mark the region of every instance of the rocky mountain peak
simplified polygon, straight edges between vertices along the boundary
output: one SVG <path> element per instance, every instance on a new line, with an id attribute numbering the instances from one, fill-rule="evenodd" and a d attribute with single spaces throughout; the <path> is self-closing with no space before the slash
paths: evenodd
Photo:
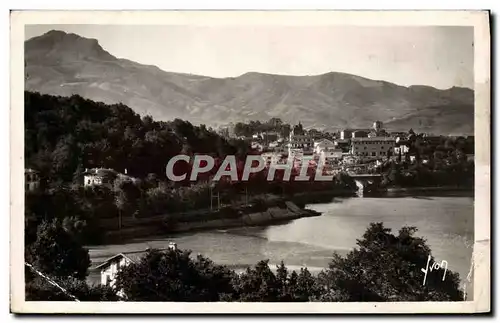
<path id="1" fill-rule="evenodd" d="M 39 59 L 45 57 L 56 57 L 68 60 L 80 60 L 95 59 L 107 61 L 111 61 L 117 59 L 112 55 L 104 50 L 96 39 L 86 38 L 75 34 L 57 30 L 52 30 L 40 36 L 32 38 L 25 42 L 25 49 L 27 54 L 32 53 L 31 57 L 27 57 L 29 60 L 30 58 Z"/>

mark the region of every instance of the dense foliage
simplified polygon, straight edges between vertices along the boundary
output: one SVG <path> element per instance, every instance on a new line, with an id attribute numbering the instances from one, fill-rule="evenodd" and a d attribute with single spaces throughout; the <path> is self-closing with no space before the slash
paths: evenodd
<path id="1" fill-rule="evenodd" d="M 61 97 L 25 92 L 25 153 L 26 165 L 40 171 L 44 179 L 51 182 L 70 182 L 86 168 L 100 167 L 114 169 L 122 173 L 126 169 L 132 177 L 145 177 L 149 174 L 154 174 L 161 178 L 165 178 L 165 166 L 170 158 L 181 153 L 204 153 L 220 157 L 230 154 L 245 156 L 248 152 L 248 144 L 239 140 L 226 140 L 204 125 L 194 126 L 189 122 L 177 119 L 171 122 L 157 122 L 148 116 L 142 118 L 131 109 L 123 104 L 110 105 L 85 99 L 79 96 Z"/>
<path id="2" fill-rule="evenodd" d="M 459 275 L 448 270 L 443 282 L 444 268 L 436 269 L 429 273 L 424 284 L 424 274 L 420 271 L 426 267 L 430 255 L 430 266 L 435 261 L 424 239 L 414 236 L 417 229 L 413 227 L 404 227 L 400 229 L 398 235 L 391 234 L 391 230 L 384 227 L 382 223 L 372 223 L 361 239 L 357 241 L 358 248 L 356 248 L 344 257 L 335 254 L 328 268 L 319 275 L 318 279 L 326 291 L 320 298 L 323 301 L 456 301 L 463 300 L 463 295 L 459 287 Z"/>
<path id="3" fill-rule="evenodd" d="M 80 246 L 57 221 L 42 222 L 39 227 L 37 240 L 28 248 L 26 260 L 31 266 L 26 268 L 26 300 L 74 300 L 73 296 L 82 301 L 118 301 L 118 291 L 124 301 L 234 301 L 247 302 L 252 301 L 271 302 L 336 301 L 460 301 L 465 297 L 459 287 L 459 274 L 448 270 L 445 276 L 442 268 L 429 271 L 424 284 L 421 269 L 425 269 L 428 262 L 432 265 L 435 261 L 424 239 L 414 236 L 417 228 L 403 227 L 396 236 L 381 223 L 372 223 L 358 243 L 358 247 L 344 257 L 335 254 L 328 268 L 313 276 L 306 268 L 290 272 L 283 263 L 272 269 L 266 259 L 239 274 L 226 266 L 215 264 L 209 259 L 200 255 L 192 257 L 190 251 L 174 250 L 150 250 L 140 261 L 121 268 L 114 286 L 89 286 L 85 281 L 90 263 L 87 250 Z M 51 284 L 48 280 L 57 282 L 62 289 Z"/>
<path id="4" fill-rule="evenodd" d="M 51 221 L 43 221 L 38 227 L 35 239 L 26 246 L 25 257 L 25 283 L 26 301 L 72 301 L 76 298 L 81 301 L 115 301 L 119 299 L 113 289 L 107 286 L 91 286 L 85 281 L 91 264 L 88 251 L 75 239 L 71 233 L 65 229 L 59 220 L 55 219 Z"/>
<path id="5" fill-rule="evenodd" d="M 231 282 L 234 273 L 225 267 L 217 265 L 201 255 L 192 260 L 188 251 L 170 250 L 163 252 L 152 250 L 142 258 L 141 263 L 131 264 L 123 269 L 118 276 L 116 285 L 118 290 L 123 291 L 128 300 L 139 301 L 220 301 L 223 294 L 233 294 Z"/>
<path id="6" fill-rule="evenodd" d="M 251 121 L 247 123 L 240 122 L 236 123 L 234 127 L 234 131 L 236 136 L 250 137 L 255 134 L 265 132 L 274 132 L 278 133 L 282 137 L 286 138 L 290 135 L 291 127 L 289 124 L 283 123 L 281 119 L 277 118 L 271 118 L 268 122 L 255 121 Z"/>
<path id="7" fill-rule="evenodd" d="M 40 277 L 36 277 L 26 283 L 26 301 L 74 301 L 74 297 L 80 301 L 118 301 L 119 297 L 117 296 L 116 291 L 108 286 L 98 285 L 90 286 L 85 281 L 68 278 L 64 280 L 59 279 L 58 282 L 65 292 L 51 284 L 45 279 Z"/>
<path id="8" fill-rule="evenodd" d="M 88 252 L 73 238 L 71 234 L 64 229 L 61 222 L 56 219 L 49 222 L 42 222 L 38 227 L 36 239 L 33 243 L 27 246 L 26 251 L 25 259 L 35 267 L 56 277 L 72 277 L 78 279 L 83 279 L 88 275 L 87 270 L 90 265 L 90 260 Z"/>
<path id="9" fill-rule="evenodd" d="M 409 138 L 407 144 L 409 148 L 409 152 L 403 156 L 399 155 L 375 170 L 384 174 L 384 184 L 388 186 L 402 186 L 407 187 L 418 186 L 422 187 L 433 186 L 459 186 L 472 188 L 474 184 L 474 160 L 467 160 L 467 154 L 474 154 L 474 141 L 469 138 L 459 137 L 455 138 L 447 137 L 440 137 L 439 140 L 429 140 L 421 134 L 417 135 L 410 130 Z"/>
<path id="10" fill-rule="evenodd" d="M 150 250 L 139 263 L 130 265 L 121 270 L 118 276 L 117 290 L 123 291 L 129 301 L 228 301 L 257 302 L 332 301 L 462 301 L 464 294 L 459 287 L 459 274 L 448 270 L 443 281 L 444 269 L 435 269 L 428 274 L 423 285 L 424 275 L 421 270 L 426 268 L 428 256 L 431 256 L 430 265 L 435 261 L 424 239 L 414 236 L 417 228 L 403 227 L 396 236 L 381 223 L 372 223 L 358 243 L 358 247 L 344 257 L 335 254 L 328 268 L 314 276 L 304 267 L 299 272 L 289 271 L 283 263 L 272 269 L 267 260 L 258 262 L 253 268 L 248 268 L 241 273 L 237 273 L 224 266 L 217 265 L 203 256 L 190 257 L 190 252 L 177 250 Z"/>

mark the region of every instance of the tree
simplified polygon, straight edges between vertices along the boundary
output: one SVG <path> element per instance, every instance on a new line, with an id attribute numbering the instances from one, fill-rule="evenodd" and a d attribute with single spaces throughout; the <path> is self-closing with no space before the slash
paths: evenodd
<path id="1" fill-rule="evenodd" d="M 235 272 L 230 270 L 225 266 L 215 264 L 212 260 L 201 255 L 198 255 L 194 261 L 195 268 L 202 279 L 201 280 L 201 288 L 203 295 L 199 295 L 204 299 L 210 301 L 228 301 L 234 299 L 235 292 L 232 283 L 236 275 Z"/>
<path id="2" fill-rule="evenodd" d="M 208 259 L 200 256 L 194 260 L 190 258 L 191 251 L 174 250 L 170 249 L 165 251 L 151 250 L 137 263 L 133 263 L 124 268 L 118 273 L 116 286 L 118 290 L 122 290 L 129 301 L 219 301 L 223 298 L 233 294 L 231 282 L 235 273 L 223 266 L 216 265 Z"/>
<path id="3" fill-rule="evenodd" d="M 296 286 L 294 290 L 294 296 L 297 301 L 307 301 L 318 298 L 320 296 L 321 290 L 315 278 L 309 271 L 307 268 L 301 268 L 300 273 L 297 278 Z"/>
<path id="4" fill-rule="evenodd" d="M 124 216 L 131 216 L 138 208 L 138 202 L 141 195 L 141 191 L 138 185 L 128 177 L 120 177 L 115 180 L 114 184 L 115 200 L 116 205 L 120 213 L 119 216 L 119 228 L 121 228 L 121 221 Z"/>
<path id="5" fill-rule="evenodd" d="M 90 265 L 90 260 L 88 250 L 82 247 L 69 233 L 65 231 L 60 220 L 55 219 L 51 221 L 45 221 L 40 224 L 37 231 L 37 239 L 31 246 L 27 246 L 26 260 L 34 266 L 38 270 L 44 273 L 55 277 L 64 278 L 71 277 L 84 280 L 88 273 L 88 269 Z"/>
<path id="6" fill-rule="evenodd" d="M 235 288 L 239 296 L 239 301 L 262 302 L 278 301 L 280 293 L 280 285 L 278 280 L 275 275 L 269 267 L 269 260 L 263 260 L 256 264 L 254 268 L 248 268 L 237 280 Z"/>
<path id="7" fill-rule="evenodd" d="M 417 229 L 413 227 L 404 227 L 400 229 L 398 235 L 391 234 L 391 230 L 384 227 L 382 223 L 371 223 L 364 235 L 357 242 L 358 247 L 344 257 L 335 254 L 328 268 L 320 274 L 319 280 L 325 292 L 320 299 L 351 301 L 463 301 L 463 294 L 459 286 L 459 275 L 448 270 L 443 281 L 444 269 L 435 269 L 427 274 L 425 284 L 423 284 L 424 275 L 421 269 L 425 269 L 430 256 L 430 266 L 435 262 L 431 252 L 424 239 L 414 236 Z"/>
<path id="8" fill-rule="evenodd" d="M 278 297 L 279 301 L 284 301 L 284 302 L 288 301 L 288 302 L 293 300 L 294 287 L 295 281 L 291 284 L 287 268 L 282 260 L 280 264 L 277 268 L 276 275 L 278 286 L 280 292 Z"/>

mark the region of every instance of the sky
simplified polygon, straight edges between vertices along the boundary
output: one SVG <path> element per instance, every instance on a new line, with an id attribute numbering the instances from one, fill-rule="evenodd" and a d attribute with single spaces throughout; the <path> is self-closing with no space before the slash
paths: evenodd
<path id="1" fill-rule="evenodd" d="M 157 66 L 166 71 L 218 77 L 235 77 L 248 72 L 256 72 L 287 75 L 316 75 L 331 72 L 343 72 L 377 80 L 382 80 L 405 86 L 426 84 L 443 90 L 455 86 L 473 88 L 474 80 L 473 27 L 437 26 L 410 27 L 328 26 L 194 26 L 82 25 L 28 25 L 25 29 L 25 40 L 54 29 L 74 33 L 84 37 L 97 39 L 102 47 L 116 57 L 129 59 L 144 64 Z"/>

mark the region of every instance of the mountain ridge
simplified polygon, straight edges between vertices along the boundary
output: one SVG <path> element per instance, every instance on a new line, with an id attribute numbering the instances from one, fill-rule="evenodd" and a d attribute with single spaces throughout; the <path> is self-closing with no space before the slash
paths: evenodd
<path id="1" fill-rule="evenodd" d="M 474 100 L 473 89 L 454 87 L 443 90 L 424 85 L 414 85 L 407 87 L 381 80 L 374 80 L 346 73 L 332 72 L 316 75 L 296 76 L 254 72 L 248 72 L 236 77 L 218 78 L 186 73 L 166 72 L 154 65 L 145 65 L 127 59 L 115 57 L 104 49 L 97 40 L 59 31 L 52 31 L 25 41 L 26 72 L 29 76 L 24 89 L 50 94 L 67 96 L 73 94 L 108 103 L 124 103 L 142 115 L 149 114 L 158 119 L 165 120 L 177 117 L 189 120 L 194 123 L 217 125 L 257 119 L 266 120 L 272 117 L 279 117 L 290 123 L 302 122 L 305 126 L 330 129 L 352 126 L 366 126 L 378 119 L 389 124 L 394 120 L 405 118 L 407 124 L 419 118 L 418 111 L 425 111 L 427 120 L 425 128 L 436 132 L 453 133 L 457 127 L 446 126 L 446 119 L 459 119 L 460 131 L 473 132 Z M 431 113 L 444 120 L 433 120 Z"/>

